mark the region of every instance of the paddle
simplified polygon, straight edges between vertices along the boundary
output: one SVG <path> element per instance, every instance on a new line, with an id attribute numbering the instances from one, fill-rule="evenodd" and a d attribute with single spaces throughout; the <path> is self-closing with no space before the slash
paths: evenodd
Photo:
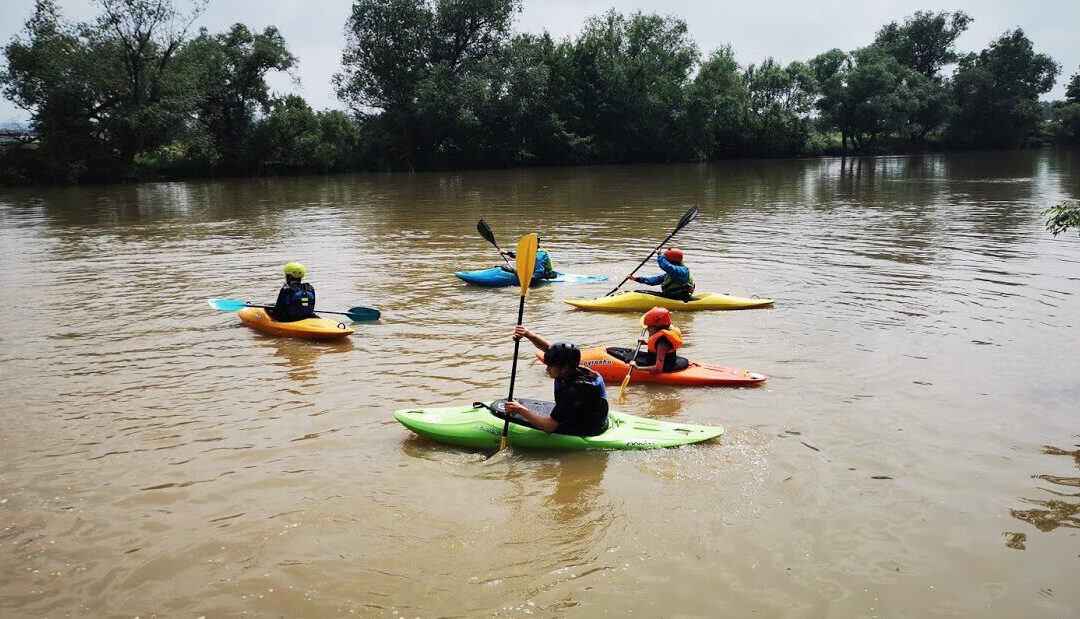
<path id="1" fill-rule="evenodd" d="M 234 312 L 247 307 L 254 307 L 266 309 L 272 309 L 274 305 L 261 305 L 234 299 L 209 299 L 207 302 L 211 308 L 221 311 L 229 311 Z M 376 309 L 358 306 L 350 308 L 347 312 L 336 312 L 332 311 L 318 310 L 318 313 L 344 315 L 355 321 L 372 321 L 380 319 L 381 313 Z"/>
<path id="2" fill-rule="evenodd" d="M 495 239 L 493 232 L 488 224 L 481 218 L 477 224 L 477 230 L 481 236 L 491 243 L 499 252 L 505 263 L 510 267 L 509 263 L 502 251 L 499 247 Z"/>
<path id="3" fill-rule="evenodd" d="M 621 384 L 620 390 L 617 399 L 617 403 L 621 404 L 625 402 L 625 392 L 634 369 L 634 365 L 629 365 L 629 363 L 635 361 L 636 359 L 644 338 L 647 332 L 647 327 L 643 327 L 641 333 L 637 341 L 637 345 L 632 356 L 628 361 L 628 371 Z"/>
<path id="4" fill-rule="evenodd" d="M 682 217 L 675 228 L 670 235 L 655 248 L 641 263 L 612 290 L 603 296 L 610 296 L 616 292 L 623 284 L 647 262 L 652 258 L 654 254 L 676 234 L 681 229 L 691 222 L 697 215 L 699 211 L 698 205 L 692 205 Z"/>
<path id="5" fill-rule="evenodd" d="M 535 266 L 535 262 L 538 246 L 538 236 L 534 233 L 523 236 L 518 242 L 516 252 L 516 268 L 521 288 L 517 322 L 517 327 L 522 325 L 525 300 Z M 520 342 L 520 338 L 514 340 L 514 355 L 508 396 L 507 400 L 513 400 L 513 396 Z M 504 420 L 504 425 L 499 448 L 500 452 L 506 449 L 508 441 L 509 415 L 507 414 Z"/>

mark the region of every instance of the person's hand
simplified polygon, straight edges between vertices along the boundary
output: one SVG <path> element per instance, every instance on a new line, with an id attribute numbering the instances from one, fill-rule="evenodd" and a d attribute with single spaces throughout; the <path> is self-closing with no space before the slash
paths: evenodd
<path id="1" fill-rule="evenodd" d="M 638 281 L 636 277 L 633 275 L 628 275 L 626 278 L 627 280 L 636 282 Z"/>
<path id="2" fill-rule="evenodd" d="M 532 336 L 532 332 L 524 326 L 516 326 L 513 333 L 512 339 L 516 341 L 522 338 L 529 338 Z"/>
<path id="3" fill-rule="evenodd" d="M 516 401 L 511 400 L 504 403 L 504 410 L 509 414 L 521 416 L 525 413 L 529 412 L 527 408 Z"/>
<path id="4" fill-rule="evenodd" d="M 638 364 L 637 366 L 636 361 L 630 361 L 628 364 L 630 368 L 637 369 L 638 369 Z"/>

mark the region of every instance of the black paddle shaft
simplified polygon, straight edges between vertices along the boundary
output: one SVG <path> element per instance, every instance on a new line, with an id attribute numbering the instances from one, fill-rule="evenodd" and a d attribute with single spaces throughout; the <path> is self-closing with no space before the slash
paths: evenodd
<path id="1" fill-rule="evenodd" d="M 515 340 L 515 344 L 514 355 L 512 363 L 512 370 L 508 395 L 508 399 L 512 401 L 516 377 L 516 371 L 520 345 L 520 338 Z M 525 294 L 520 297 L 519 309 L 517 321 L 517 326 L 521 326 L 523 321 L 523 313 L 525 302 Z"/>
<path id="2" fill-rule="evenodd" d="M 514 350 L 514 354 L 512 364 L 512 370 L 507 401 L 513 400 L 513 395 L 516 377 L 516 373 L 520 344 L 520 338 L 515 339 Z M 517 322 L 517 326 L 521 326 L 523 321 L 523 314 L 526 296 L 523 294 L 520 298 L 519 308 Z M 502 435 L 504 438 L 508 436 L 509 423 L 509 415 L 509 413 L 504 421 L 504 426 Z"/>
<path id="3" fill-rule="evenodd" d="M 627 276 L 613 289 L 604 296 L 610 296 L 616 292 L 626 281 L 652 258 L 657 252 L 662 247 L 675 236 L 675 234 L 693 220 L 697 216 L 699 209 L 698 205 L 693 205 L 684 215 L 676 227 L 668 237 L 663 241 Z"/>

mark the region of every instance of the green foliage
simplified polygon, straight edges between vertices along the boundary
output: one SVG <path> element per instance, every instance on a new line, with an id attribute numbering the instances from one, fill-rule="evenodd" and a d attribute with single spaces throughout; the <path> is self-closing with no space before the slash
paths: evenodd
<path id="1" fill-rule="evenodd" d="M 194 83 L 198 94 L 195 114 L 199 122 L 188 138 L 199 157 L 216 166 L 242 169 L 254 163 L 248 144 L 254 134 L 257 116 L 268 112 L 272 103 L 265 77 L 271 71 L 287 71 L 295 66 L 296 58 L 290 53 L 282 36 L 275 27 L 268 27 L 261 33 L 254 33 L 242 24 L 235 24 L 228 32 L 213 36 L 204 29 L 180 51 L 178 62 Z M 193 135 L 201 131 L 206 137 Z"/>
<path id="2" fill-rule="evenodd" d="M 919 11 L 905 19 L 903 23 L 891 22 L 879 30 L 875 39 L 874 45 L 895 58 L 897 61 L 928 78 L 935 78 L 943 66 L 955 62 L 958 58 L 955 49 L 955 41 L 967 28 L 973 19 L 961 10 L 951 14 L 943 12 L 937 13 Z"/>
<path id="3" fill-rule="evenodd" d="M 952 87 L 956 110 L 952 117 L 949 133 L 953 142 L 965 146 L 1013 146 L 1022 145 L 1036 134 L 1039 126 L 1041 113 L 1038 96 L 1050 91 L 1060 68 L 1048 55 L 1035 53 L 1032 42 L 1018 29 L 1005 33 L 979 54 L 969 54 L 961 58 L 953 79 Z"/>
<path id="4" fill-rule="evenodd" d="M 846 149 L 849 139 L 860 149 L 872 149 L 880 138 L 890 135 L 925 133 L 926 125 L 916 123 L 922 103 L 919 94 L 933 88 L 928 78 L 901 64 L 897 59 L 880 48 L 870 46 L 847 54 L 834 50 L 818 56 L 810 62 L 811 69 L 820 82 L 821 96 L 816 103 L 823 129 L 840 131 L 842 148 Z"/>
<path id="5" fill-rule="evenodd" d="M 297 63 L 280 32 L 271 25 L 260 32 L 238 23 L 225 32 L 185 35 L 207 0 L 194 0 L 187 11 L 178 11 L 173 0 L 94 0 L 100 14 L 88 23 L 67 23 L 51 0 L 38 0 L 22 34 L 3 48 L 7 62 L 0 70 L 2 94 L 31 113 L 36 143 L 0 145 L 0 182 L 74 182 L 160 175 L 246 174 L 351 170 L 680 161 L 743 156 L 796 156 L 949 143 L 964 146 L 1016 146 L 1037 139 L 1080 142 L 1080 72 L 1071 78 L 1064 102 L 1042 105 L 1037 98 L 1051 87 L 1059 68 L 1018 30 L 1005 33 L 978 54 L 957 55 L 954 44 L 973 20 L 964 12 L 920 12 L 882 27 L 869 47 L 848 51 L 832 49 L 807 61 L 782 64 L 771 58 L 742 67 L 728 45 L 702 58 L 682 19 L 651 14 L 608 12 L 587 19 L 578 35 L 555 41 L 547 34 L 511 34 L 511 24 L 522 0 L 354 0 L 347 24 L 341 71 L 333 77 L 334 88 L 351 112 L 315 111 L 300 96 L 273 97 L 265 80 L 271 72 L 290 72 Z M 940 74 L 943 66 L 959 62 L 951 79 Z"/>
<path id="6" fill-rule="evenodd" d="M 1080 103 L 1080 70 L 1071 77 L 1066 89 L 1066 101 L 1072 103 Z"/>
<path id="7" fill-rule="evenodd" d="M 375 121 L 373 135 L 385 141 L 383 165 L 408 167 L 440 165 L 456 159 L 478 138 L 480 109 L 487 100 L 492 56 L 508 41 L 511 18 L 520 8 L 517 0 L 355 0 L 346 28 L 346 46 L 342 60 L 342 71 L 333 78 L 338 95 L 358 116 Z"/>
<path id="8" fill-rule="evenodd" d="M 1060 143 L 1069 144 L 1080 144 L 1080 102 L 1072 102 L 1056 105 L 1053 111 L 1053 120 L 1052 125 L 1054 133 L 1054 139 Z"/>
<path id="9" fill-rule="evenodd" d="M 1070 229 L 1076 229 L 1080 232 L 1080 201 L 1065 201 L 1043 211 L 1042 215 L 1048 216 L 1048 220 L 1046 224 L 1046 229 L 1052 233 L 1055 237 L 1061 233 L 1066 232 Z"/>

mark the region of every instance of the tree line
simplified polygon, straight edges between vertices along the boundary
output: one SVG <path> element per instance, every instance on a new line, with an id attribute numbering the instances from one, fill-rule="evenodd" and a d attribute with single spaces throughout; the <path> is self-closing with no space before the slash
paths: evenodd
<path id="1" fill-rule="evenodd" d="M 182 11 L 170 0 L 93 0 L 100 13 L 92 22 L 65 21 L 52 0 L 38 0 L 22 34 L 7 44 L 0 80 L 3 95 L 30 113 L 32 131 L 12 133 L 0 148 L 0 182 L 70 183 L 152 177 L 384 169 L 402 170 L 539 165 L 695 161 L 734 157 L 775 157 L 935 148 L 1019 147 L 1039 142 L 1080 143 L 1080 71 L 1070 78 L 1065 101 L 1053 103 L 1047 121 L 1039 97 L 1052 89 L 1061 67 L 1036 49 L 1021 29 L 1007 31 L 978 53 L 958 53 L 955 42 L 973 20 L 964 12 L 919 12 L 879 28 L 870 45 L 854 50 L 831 49 L 805 61 L 740 64 L 729 46 L 702 55 L 681 18 L 611 11 L 587 19 L 578 35 L 555 41 L 549 34 L 514 33 L 512 27 L 521 0 L 354 0 L 346 25 L 346 47 L 332 86 L 348 111 L 315 110 L 299 95 L 274 96 L 265 79 L 270 72 L 291 72 L 299 62 L 276 27 L 255 31 L 240 23 L 219 34 L 194 28 L 207 0 L 195 0 Z"/>

